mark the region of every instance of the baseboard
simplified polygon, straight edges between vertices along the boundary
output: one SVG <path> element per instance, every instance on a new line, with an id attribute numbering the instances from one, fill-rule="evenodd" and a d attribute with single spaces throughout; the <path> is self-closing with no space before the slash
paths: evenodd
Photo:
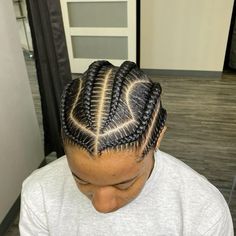
<path id="1" fill-rule="evenodd" d="M 3 220 L 0 225 L 0 235 L 4 235 L 11 225 L 19 212 L 20 208 L 20 195 L 19 195 L 13 205 L 10 209 L 7 214 Z M 42 166 L 46 165 L 45 157 L 44 159 L 41 163 L 38 168 L 42 167 Z"/>
<path id="2" fill-rule="evenodd" d="M 207 71 L 189 70 L 172 70 L 154 69 L 142 69 L 146 74 L 154 76 L 174 76 L 191 77 L 207 77 L 220 78 L 222 75 L 222 71 Z"/>

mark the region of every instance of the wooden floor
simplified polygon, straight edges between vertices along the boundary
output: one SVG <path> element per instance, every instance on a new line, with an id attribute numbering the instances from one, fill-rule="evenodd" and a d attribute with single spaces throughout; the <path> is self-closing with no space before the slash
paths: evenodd
<path id="1" fill-rule="evenodd" d="M 163 89 L 163 95 L 162 97 L 163 105 L 167 110 L 168 114 L 167 125 L 168 129 L 161 145 L 162 150 L 180 159 L 197 171 L 207 177 L 222 193 L 228 203 L 230 191 L 232 186 L 233 177 L 236 175 L 236 73 L 234 74 L 223 74 L 222 78 L 203 78 L 151 76 L 152 80 L 160 82 Z M 38 93 L 36 75 L 33 61 L 26 61 L 30 79 L 31 86 L 37 114 L 41 129 L 41 133 L 43 134 L 41 118 L 40 98 Z M 236 189 L 229 206 L 232 214 L 235 227 L 236 225 Z M 19 235 L 17 228 L 18 219 L 16 219 L 12 227 L 6 235 Z"/>

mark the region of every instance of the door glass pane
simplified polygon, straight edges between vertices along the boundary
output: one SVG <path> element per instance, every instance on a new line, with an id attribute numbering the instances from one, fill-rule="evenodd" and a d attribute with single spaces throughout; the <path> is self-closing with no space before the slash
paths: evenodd
<path id="1" fill-rule="evenodd" d="M 69 17 L 70 27 L 127 27 L 127 2 L 121 2 L 68 2 L 68 13 Z"/>
<path id="2" fill-rule="evenodd" d="M 78 58 L 109 59 L 119 59 L 124 60 L 128 59 L 128 39 L 127 37 L 111 36 L 72 36 L 72 42 L 73 54 L 74 58 Z"/>

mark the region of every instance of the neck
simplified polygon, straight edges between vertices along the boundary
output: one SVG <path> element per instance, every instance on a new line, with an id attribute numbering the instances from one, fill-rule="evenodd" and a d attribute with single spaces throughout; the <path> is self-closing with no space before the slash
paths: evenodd
<path id="1" fill-rule="evenodd" d="M 149 179 L 152 173 L 155 163 L 155 158 L 153 153 L 152 160 L 152 165 L 148 178 Z"/>

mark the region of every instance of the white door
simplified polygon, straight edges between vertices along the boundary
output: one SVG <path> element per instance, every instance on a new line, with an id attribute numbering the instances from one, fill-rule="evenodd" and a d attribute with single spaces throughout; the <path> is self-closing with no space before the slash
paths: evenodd
<path id="1" fill-rule="evenodd" d="M 60 0 L 68 50 L 71 68 L 72 73 L 83 73 L 94 60 L 108 60 L 113 64 L 119 66 L 124 60 L 130 60 L 136 62 L 136 0 Z"/>

